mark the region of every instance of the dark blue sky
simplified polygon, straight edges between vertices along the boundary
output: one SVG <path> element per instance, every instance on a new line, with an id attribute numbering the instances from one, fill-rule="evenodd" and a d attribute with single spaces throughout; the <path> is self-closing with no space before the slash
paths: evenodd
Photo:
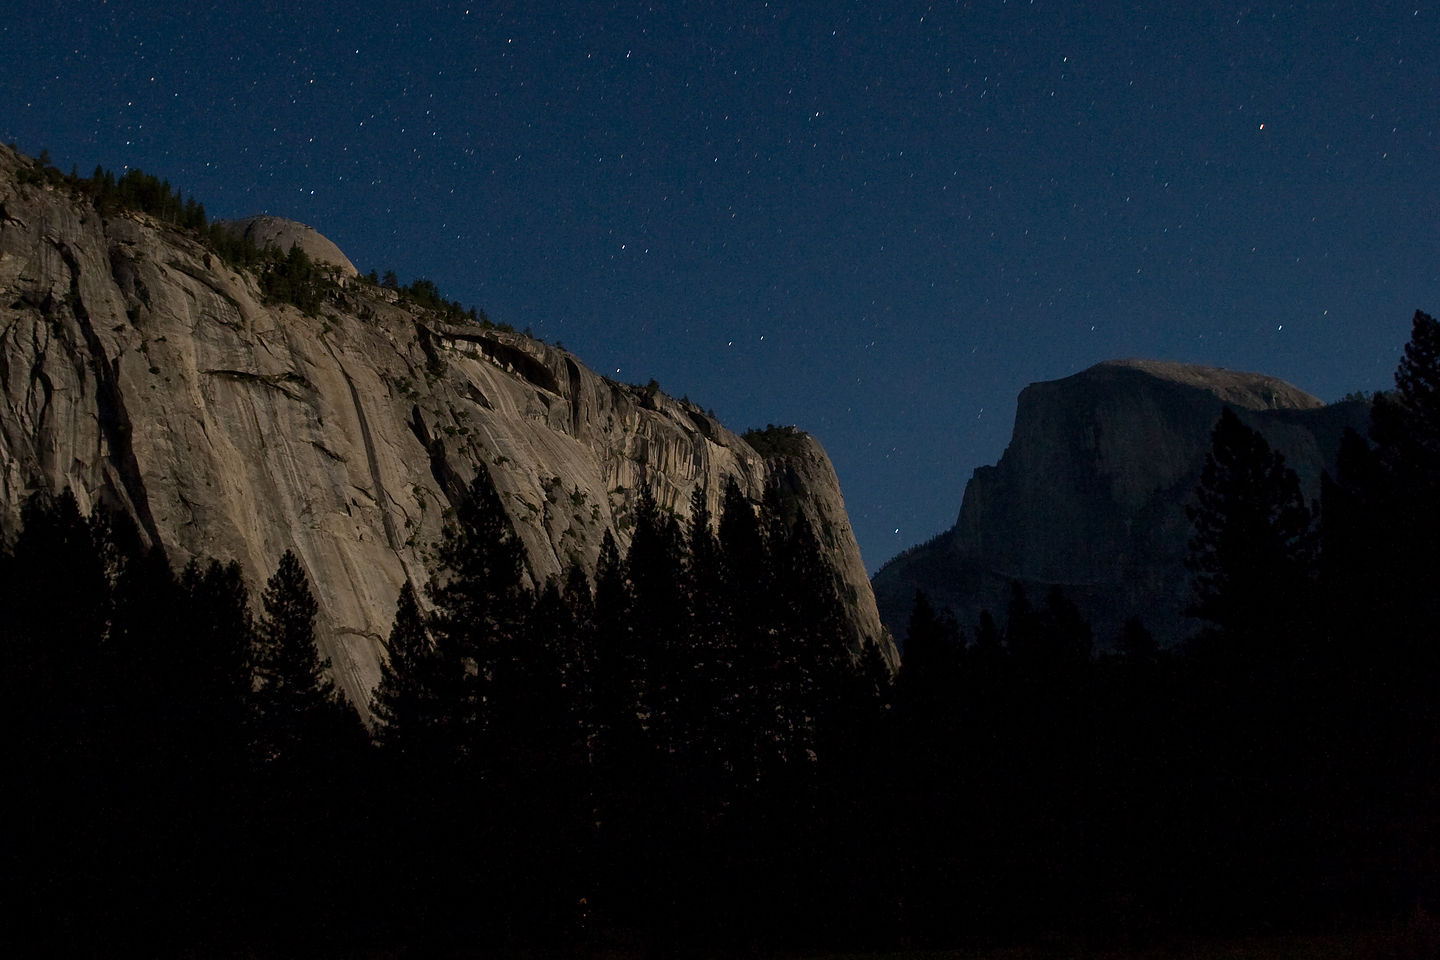
<path id="1" fill-rule="evenodd" d="M 137 166 L 168 178 L 223 218 L 265 211 L 314 224 L 360 266 L 433 279 L 445 294 L 570 348 L 601 373 L 690 396 L 735 428 L 792 422 L 818 436 L 835 462 L 868 566 L 951 525 L 971 470 L 997 459 L 1008 440 L 1018 390 L 1112 357 L 1146 356 L 1270 372 L 1327 399 L 1389 385 L 1414 309 L 1440 310 L 1440 18 L 1433 3 L 1225 4 L 1029 2 L 917 3 L 170 3 L 34 2 L 0 22 L 0 139 L 80 168 Z"/>

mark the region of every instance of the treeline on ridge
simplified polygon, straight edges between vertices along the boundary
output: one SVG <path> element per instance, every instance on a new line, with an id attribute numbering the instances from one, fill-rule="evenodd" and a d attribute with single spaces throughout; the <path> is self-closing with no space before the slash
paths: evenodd
<path id="1" fill-rule="evenodd" d="M 67 175 L 52 164 L 46 150 L 36 160 L 19 166 L 16 179 L 22 184 L 46 184 L 67 189 L 87 202 L 105 219 L 123 210 L 138 211 L 191 232 L 230 266 L 255 273 L 265 297 L 296 306 L 309 315 L 316 315 L 324 302 L 340 288 L 335 277 L 315 263 L 304 250 L 294 245 L 286 251 L 271 243 L 261 248 L 253 239 L 220 221 L 210 222 L 203 204 L 184 194 L 167 180 L 131 167 L 118 176 L 98 164 L 90 177 L 82 177 L 74 167 Z M 434 282 L 422 277 L 402 286 L 393 270 L 386 270 L 382 278 L 374 269 L 359 279 L 394 292 L 403 300 L 438 313 L 451 322 L 469 322 L 510 331 L 507 324 L 493 324 L 483 310 L 446 299 Z"/>

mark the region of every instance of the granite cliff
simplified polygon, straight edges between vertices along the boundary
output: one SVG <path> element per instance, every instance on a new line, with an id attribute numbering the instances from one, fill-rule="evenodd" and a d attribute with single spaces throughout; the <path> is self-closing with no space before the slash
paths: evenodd
<path id="1" fill-rule="evenodd" d="M 256 589 L 288 547 L 296 552 L 313 581 L 321 609 L 320 644 L 351 701 L 364 705 L 375 683 L 400 585 L 426 579 L 426 550 L 439 536 L 443 516 L 482 462 L 489 468 L 526 550 L 528 578 L 539 584 L 577 558 L 592 574 L 604 530 L 611 529 L 624 550 L 638 489 L 648 485 L 662 507 L 684 517 L 697 485 L 717 511 L 726 476 L 757 501 L 770 483 L 781 483 L 809 518 L 832 559 L 859 634 L 879 639 L 893 664 L 895 652 L 883 630 L 832 466 L 818 441 L 800 432 L 766 457 L 692 403 L 600 377 L 563 349 L 488 325 L 455 323 L 355 277 L 355 269 L 335 245 L 309 227 L 268 217 L 237 223 L 259 242 L 289 241 L 329 264 L 333 283 L 315 315 L 264 298 L 252 272 L 231 268 L 192 232 L 135 212 L 102 215 L 65 186 L 33 177 L 34 162 L 0 147 L 0 530 L 13 535 L 21 502 L 35 489 L 72 489 L 85 510 L 102 501 L 126 511 L 177 567 L 193 557 L 236 558 Z"/>
<path id="2" fill-rule="evenodd" d="M 1158 361 L 1125 360 L 1103 363 L 1061 380 L 1033 384 L 1020 393 L 1012 439 L 998 464 L 977 469 L 966 488 L 956 524 L 951 530 L 885 564 L 873 581 L 883 620 L 902 637 L 917 586 L 957 615 L 963 625 L 973 626 L 984 608 L 1003 616 L 1010 581 L 1020 581 L 1037 602 L 1049 584 L 1060 584 L 1092 622 L 1098 647 L 1113 643 L 1126 617 L 1138 615 L 1163 643 L 1179 641 L 1196 627 L 1182 614 L 1189 600 L 1189 576 L 1183 564 L 1190 527 L 1183 510 L 1197 483 L 1214 424 L 1225 404 L 1234 408 L 1248 425 L 1260 431 L 1298 473 L 1307 499 L 1318 499 L 1321 472 L 1332 464 L 1345 426 L 1364 430 L 1369 406 L 1359 401 L 1328 405 L 1281 380 L 1257 374 Z"/>

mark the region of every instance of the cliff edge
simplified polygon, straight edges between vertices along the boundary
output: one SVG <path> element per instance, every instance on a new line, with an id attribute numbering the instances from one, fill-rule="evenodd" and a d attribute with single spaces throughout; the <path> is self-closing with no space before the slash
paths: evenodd
<path id="1" fill-rule="evenodd" d="M 0 146 L 0 531 L 13 535 L 21 503 L 36 489 L 73 489 L 84 510 L 102 501 L 126 511 L 177 567 L 193 557 L 236 558 L 256 592 L 287 547 L 303 561 L 320 603 L 319 642 L 347 696 L 363 709 L 375 684 L 401 583 L 426 581 L 426 549 L 438 539 L 443 517 L 482 462 L 488 467 L 527 553 L 527 574 L 538 585 L 577 558 L 592 575 L 604 530 L 612 529 L 623 552 L 628 544 L 632 506 L 642 485 L 683 519 L 696 486 L 716 510 L 727 476 L 758 502 L 770 482 L 785 482 L 823 540 L 860 635 L 876 638 L 894 663 L 832 466 L 818 441 L 801 433 L 782 455 L 766 457 L 693 404 L 600 377 L 563 349 L 483 324 L 459 324 L 358 279 L 340 249 L 308 227 L 264 217 L 248 224 L 276 236 L 303 239 L 312 255 L 340 268 L 315 314 L 264 298 L 254 273 L 228 266 L 192 232 L 132 211 L 105 217 L 66 186 L 26 175 L 35 162 Z"/>
<path id="2" fill-rule="evenodd" d="M 1099 648 L 1113 644 L 1126 617 L 1139 616 L 1163 644 L 1181 640 L 1197 626 L 1182 613 L 1189 602 L 1189 574 L 1183 565 L 1190 528 L 1184 509 L 1199 480 L 1211 432 L 1223 406 L 1229 406 L 1279 450 L 1299 476 L 1307 499 L 1318 498 L 1321 472 L 1332 464 L 1345 426 L 1364 430 L 1369 406 L 1359 402 L 1329 405 L 1281 380 L 1266 375 L 1161 361 L 1130 359 L 1104 362 L 1061 380 L 1032 384 L 1020 393 L 1012 440 L 997 465 L 978 468 L 967 485 L 954 528 L 885 564 L 872 581 L 884 621 L 901 637 L 917 587 L 972 628 L 984 608 L 1003 618 L 1010 581 L 1019 581 L 1037 603 L 1050 583 L 1061 585 L 1091 621 Z"/>

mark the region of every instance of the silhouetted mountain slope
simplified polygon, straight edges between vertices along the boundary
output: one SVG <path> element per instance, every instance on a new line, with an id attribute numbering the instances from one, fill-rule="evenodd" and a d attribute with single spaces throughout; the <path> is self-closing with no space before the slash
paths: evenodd
<path id="1" fill-rule="evenodd" d="M 1061 584 L 1092 623 L 1100 647 L 1113 644 L 1126 617 L 1140 616 L 1163 644 L 1183 638 L 1193 627 L 1182 613 L 1189 601 L 1189 576 L 1183 561 L 1191 528 L 1183 510 L 1198 481 L 1213 427 L 1223 406 L 1235 407 L 1245 422 L 1261 432 L 1299 474 L 1307 499 L 1317 499 L 1321 471 L 1332 464 L 1345 426 L 1365 431 L 1369 405 L 1360 401 L 1328 405 L 1285 382 L 1259 374 L 1149 360 L 1122 360 L 1103 363 L 1064 379 L 1033 384 L 1020 393 L 1012 440 L 998 464 L 977 469 L 966 489 L 956 525 L 944 534 L 889 561 L 872 579 L 883 621 L 901 636 L 917 586 L 972 628 L 984 608 L 1001 614 L 1011 580 L 1030 585 L 1032 598 L 1043 596 L 1042 585 Z"/>

